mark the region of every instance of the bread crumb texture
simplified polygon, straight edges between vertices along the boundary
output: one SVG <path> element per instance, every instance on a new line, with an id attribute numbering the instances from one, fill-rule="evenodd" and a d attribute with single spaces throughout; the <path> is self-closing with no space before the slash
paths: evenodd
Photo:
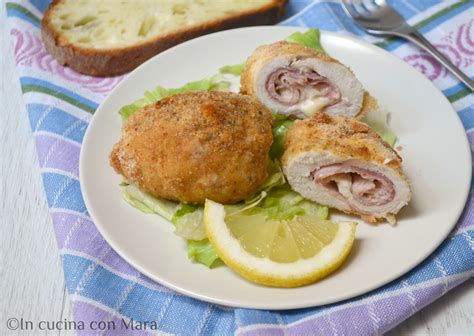
<path id="1" fill-rule="evenodd" d="M 285 152 L 282 159 L 285 163 L 291 157 L 301 152 L 317 150 L 322 152 L 327 151 L 335 155 L 348 159 L 357 159 L 365 161 L 370 161 L 391 167 L 402 175 L 401 168 L 401 159 L 391 146 L 384 141 L 366 124 L 354 118 L 332 116 L 322 113 L 318 113 L 312 119 L 302 120 L 297 120 L 289 131 L 285 143 Z M 392 159 L 387 163 L 387 158 Z"/>
<path id="2" fill-rule="evenodd" d="M 192 92 L 169 97 L 138 111 L 129 118 L 123 127 L 120 141 L 115 145 L 110 156 L 111 164 L 116 171 L 145 191 L 162 198 L 191 203 L 201 203 L 208 199 L 221 203 L 234 203 L 252 195 L 267 177 L 268 154 L 272 139 L 272 114 L 254 98 L 226 92 Z"/>

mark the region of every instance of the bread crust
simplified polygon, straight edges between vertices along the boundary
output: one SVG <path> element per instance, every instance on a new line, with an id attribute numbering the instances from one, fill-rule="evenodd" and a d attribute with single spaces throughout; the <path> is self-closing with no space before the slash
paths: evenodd
<path id="1" fill-rule="evenodd" d="M 258 47 L 247 60 L 243 71 L 241 75 L 241 85 L 240 92 L 243 94 L 252 95 L 256 95 L 254 85 L 255 77 L 259 72 L 260 69 L 272 59 L 279 56 L 306 57 L 316 58 L 326 62 L 333 62 L 340 63 L 326 54 L 325 54 L 299 44 L 282 41 Z"/>
<path id="2" fill-rule="evenodd" d="M 68 66 L 81 73 L 93 76 L 113 76 L 122 74 L 132 70 L 151 57 L 177 44 L 199 36 L 218 31 L 245 26 L 266 25 L 275 23 L 283 14 L 285 6 L 288 0 L 275 0 L 267 5 L 243 13 L 209 21 L 201 24 L 181 29 L 146 41 L 142 43 L 122 48 L 98 49 L 82 47 L 70 42 L 57 31 L 50 21 L 55 7 L 63 0 L 53 0 L 43 17 L 41 33 L 44 45 L 49 53 L 60 63 Z"/>

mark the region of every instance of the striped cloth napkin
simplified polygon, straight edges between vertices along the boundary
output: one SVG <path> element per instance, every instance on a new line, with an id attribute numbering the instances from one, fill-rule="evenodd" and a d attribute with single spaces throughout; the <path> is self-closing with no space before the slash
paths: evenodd
<path id="1" fill-rule="evenodd" d="M 455 229 L 442 245 L 425 261 L 406 275 L 379 289 L 360 297 L 327 306 L 291 311 L 264 311 L 228 308 L 195 300 L 171 291 L 141 274 L 119 257 L 99 234 L 89 216 L 82 199 L 78 177 L 78 163 L 81 143 L 91 117 L 98 105 L 123 77 L 95 78 L 82 75 L 60 65 L 45 51 L 40 38 L 40 19 L 49 1 L 45 0 L 6 2 L 8 20 L 25 101 L 36 144 L 45 190 L 64 267 L 65 275 L 75 321 L 84 323 L 84 330 L 77 330 L 79 334 L 90 335 L 95 333 L 116 335 L 143 334 L 215 334 L 224 335 L 236 333 L 240 335 L 379 334 L 386 332 L 473 275 L 474 202 L 471 193 L 465 209 Z M 445 94 L 456 110 L 466 129 L 472 149 L 474 141 L 474 95 L 428 55 L 405 42 L 397 39 L 380 40 L 366 35 L 345 15 L 339 3 L 335 1 L 292 0 L 289 4 L 283 25 L 315 27 L 331 31 L 341 31 L 359 36 L 393 53 L 423 73 Z M 457 2 L 432 0 L 393 0 L 393 5 L 439 49 L 472 78 L 474 74 L 474 1 Z M 98 332 L 90 329 L 89 321 L 104 321 L 108 326 L 107 330 Z M 148 324 L 136 324 L 146 320 Z"/>

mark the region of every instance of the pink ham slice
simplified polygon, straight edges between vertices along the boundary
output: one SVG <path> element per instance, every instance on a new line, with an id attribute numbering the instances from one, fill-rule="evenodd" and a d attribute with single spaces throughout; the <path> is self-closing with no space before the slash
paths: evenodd
<path id="1" fill-rule="evenodd" d="M 271 98 L 281 104 L 288 106 L 292 106 L 306 99 L 303 94 L 304 91 L 310 89 L 314 91 L 313 96 L 324 97 L 329 100 L 328 106 L 333 105 L 339 102 L 341 98 L 341 91 L 325 77 L 310 69 L 301 67 L 299 68 L 288 66 L 275 69 L 268 77 L 266 84 L 266 90 Z"/>
<path id="2" fill-rule="evenodd" d="M 319 168 L 312 174 L 315 182 L 327 188 L 328 192 L 345 201 L 354 209 L 361 211 L 359 205 L 374 207 L 385 205 L 393 200 L 395 196 L 395 191 L 394 184 L 386 177 L 380 173 L 346 163 L 338 163 Z"/>

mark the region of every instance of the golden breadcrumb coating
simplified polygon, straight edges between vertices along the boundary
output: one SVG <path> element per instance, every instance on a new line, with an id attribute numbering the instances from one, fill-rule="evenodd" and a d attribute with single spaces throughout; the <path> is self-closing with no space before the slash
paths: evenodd
<path id="1" fill-rule="evenodd" d="M 261 46 L 257 48 L 247 60 L 243 71 L 241 75 L 241 86 L 240 91 L 242 94 L 255 95 L 254 88 L 254 77 L 262 66 L 272 59 L 279 56 L 292 56 L 295 58 L 303 58 L 307 57 L 316 58 L 326 62 L 333 62 L 340 63 L 326 54 L 325 54 L 299 44 L 284 41 L 280 41 L 275 43 Z"/>
<path id="2" fill-rule="evenodd" d="M 312 151 L 327 151 L 334 155 L 344 158 L 351 159 L 356 159 L 378 163 L 393 168 L 400 176 L 404 176 L 401 167 L 401 163 L 402 159 L 392 147 L 380 138 L 368 125 L 353 118 L 332 116 L 322 113 L 317 113 L 313 118 L 304 120 L 296 120 L 294 124 L 290 129 L 286 137 L 284 147 L 285 151 L 282 157 L 283 166 L 287 164 L 289 159 L 301 152 Z"/>
<path id="3" fill-rule="evenodd" d="M 188 92 L 163 99 L 156 103 L 145 107 L 133 114 L 123 126 L 121 140 L 114 146 L 110 156 L 110 162 L 113 168 L 128 180 L 156 197 L 188 203 L 201 203 L 208 199 L 224 204 L 237 202 L 251 196 L 267 177 L 268 154 L 272 139 L 272 114 L 254 98 L 226 92 Z"/>
<path id="4" fill-rule="evenodd" d="M 403 180 L 408 181 L 402 170 L 401 164 L 402 160 L 395 150 L 387 143 L 366 124 L 354 118 L 332 116 L 322 113 L 317 113 L 313 118 L 304 120 L 296 120 L 294 124 L 289 130 L 285 140 L 284 147 L 285 151 L 282 157 L 282 163 L 284 168 L 288 165 L 291 158 L 303 152 L 314 151 L 323 153 L 327 152 L 331 154 L 348 160 L 353 159 L 372 162 L 392 168 Z M 345 211 L 348 213 L 355 213 L 360 215 L 363 220 L 369 223 L 376 223 L 378 218 L 372 215 L 362 214 L 357 211 Z M 367 104 L 377 104 L 375 99 L 366 94 Z"/>

